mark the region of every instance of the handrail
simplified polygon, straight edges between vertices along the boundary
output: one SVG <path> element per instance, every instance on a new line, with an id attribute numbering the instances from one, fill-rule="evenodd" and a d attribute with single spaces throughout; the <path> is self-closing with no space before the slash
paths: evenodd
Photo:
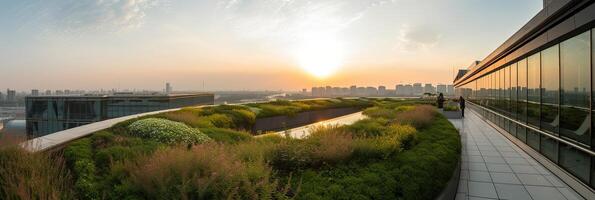
<path id="1" fill-rule="evenodd" d="M 587 153 L 591 156 L 595 156 L 595 152 L 591 150 L 579 145 L 563 139 L 561 138 L 536 128 L 523 123 L 509 117 L 496 112 L 492 110 L 476 104 L 470 101 L 466 101 L 468 103 L 498 116 L 506 119 L 516 124 L 532 130 L 539 133 L 549 137 L 553 139 L 568 145 Z"/>

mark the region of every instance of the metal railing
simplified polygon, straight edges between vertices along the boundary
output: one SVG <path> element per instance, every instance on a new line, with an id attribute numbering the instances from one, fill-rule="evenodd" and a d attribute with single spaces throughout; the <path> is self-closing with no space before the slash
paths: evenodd
<path id="1" fill-rule="evenodd" d="M 546 136 L 560 142 L 587 153 L 591 156 L 595 156 L 595 151 L 593 151 L 580 145 L 574 143 L 566 140 L 547 132 L 541 130 L 532 126 L 530 126 L 519 121 L 511 118 L 507 116 L 503 115 L 492 110 L 476 104 L 472 102 L 468 101 L 467 102 L 467 103 L 491 113 L 498 116 L 503 118 L 516 124 Z"/>

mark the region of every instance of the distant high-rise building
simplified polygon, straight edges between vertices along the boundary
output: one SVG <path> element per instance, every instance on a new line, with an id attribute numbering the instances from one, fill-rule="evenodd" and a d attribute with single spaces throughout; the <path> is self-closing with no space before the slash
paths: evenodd
<path id="1" fill-rule="evenodd" d="M 170 94 L 171 93 L 173 89 L 170 83 L 168 82 L 167 81 L 165 88 L 165 92 L 166 94 Z"/>
<path id="2" fill-rule="evenodd" d="M 68 89 L 64 90 L 64 92 L 65 95 L 70 95 L 71 93 L 72 92 Z"/>
<path id="3" fill-rule="evenodd" d="M 412 87 L 414 87 L 411 89 L 413 89 L 412 93 L 415 95 L 418 95 L 423 94 L 424 90 L 424 88 L 423 88 L 421 83 L 414 83 Z"/>
<path id="4" fill-rule="evenodd" d="M 51 95 L 52 93 L 52 91 L 50 90 L 46 90 L 45 93 L 45 95 Z"/>
<path id="5" fill-rule="evenodd" d="M 379 86 L 378 89 L 378 95 L 382 96 L 386 96 L 387 94 L 386 87 L 384 86 Z"/>
<path id="6" fill-rule="evenodd" d="M 447 86 L 443 84 L 438 84 L 436 88 L 437 88 L 437 93 L 443 93 L 445 95 L 449 94 L 447 92 Z"/>
<path id="7" fill-rule="evenodd" d="M 452 85 L 447 85 L 447 90 L 446 94 L 449 95 L 454 95 L 455 93 L 454 86 Z"/>
<path id="8" fill-rule="evenodd" d="M 436 90 L 432 84 L 425 84 L 424 89 L 424 93 L 428 93 L 432 94 L 436 93 Z"/>
<path id="9" fill-rule="evenodd" d="M 39 96 L 39 90 L 35 89 L 31 90 L 31 96 Z"/>
<path id="10" fill-rule="evenodd" d="M 356 85 L 352 85 L 351 87 L 350 85 L 350 95 L 352 96 L 356 96 L 357 94 L 357 87 Z"/>
<path id="11" fill-rule="evenodd" d="M 378 95 L 378 92 L 377 88 L 373 87 L 366 87 L 365 94 L 365 96 L 373 96 Z"/>
<path id="12" fill-rule="evenodd" d="M 55 93 L 55 95 L 64 95 L 64 92 L 61 90 L 56 90 Z"/>
<path id="13" fill-rule="evenodd" d="M 3 93 L 1 91 L 0 93 L 0 102 L 3 101 L 4 97 Z"/>
<path id="14" fill-rule="evenodd" d="M 16 101 L 16 91 L 14 90 L 7 89 L 6 99 L 7 100 L 5 101 L 12 102 Z"/>

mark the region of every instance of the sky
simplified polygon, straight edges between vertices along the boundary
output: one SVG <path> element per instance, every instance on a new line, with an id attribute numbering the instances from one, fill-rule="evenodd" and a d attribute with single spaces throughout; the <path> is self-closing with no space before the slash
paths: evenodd
<path id="1" fill-rule="evenodd" d="M 391 88 L 400 83 L 451 83 L 456 69 L 468 67 L 474 60 L 482 60 L 534 16 L 542 7 L 542 0 L 224 0 L 0 0 L 0 89 L 9 88 L 25 91 L 32 89 L 134 89 L 161 90 L 169 81 L 176 90 L 297 90 L 314 86 L 377 86 L 384 85 Z"/>

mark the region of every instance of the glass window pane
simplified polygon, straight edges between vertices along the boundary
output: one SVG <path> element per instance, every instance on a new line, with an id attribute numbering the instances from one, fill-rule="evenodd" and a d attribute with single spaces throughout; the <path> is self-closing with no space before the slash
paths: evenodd
<path id="1" fill-rule="evenodd" d="M 517 67 L 516 63 L 510 66 L 511 76 L 510 82 L 511 88 L 511 102 L 512 102 L 510 107 L 511 117 L 515 119 L 516 119 L 517 107 L 517 102 L 516 104 L 517 98 L 517 87 L 518 89 L 517 80 Z"/>
<path id="2" fill-rule="evenodd" d="M 554 162 L 557 163 L 558 159 L 558 142 L 555 140 L 549 137 L 541 135 L 541 153 Z"/>
<path id="3" fill-rule="evenodd" d="M 559 164 L 573 174 L 582 180 L 586 182 L 589 180 L 589 170 L 591 161 L 590 160 L 590 156 L 580 150 L 576 149 L 564 144 L 560 144 L 560 157 Z"/>
<path id="4" fill-rule="evenodd" d="M 527 59 L 528 79 L 527 78 L 528 90 L 527 119 L 529 124 L 534 126 L 539 127 L 540 111 L 540 74 L 541 76 L 540 67 L 540 54 L 538 53 L 531 56 Z"/>
<path id="5" fill-rule="evenodd" d="M 516 63 L 518 73 L 517 80 L 518 93 L 517 98 L 517 119 L 522 122 L 526 122 L 527 118 L 527 63 L 526 58 Z M 522 141 L 526 143 L 526 128 L 521 126 L 517 126 L 517 138 Z"/>
<path id="6" fill-rule="evenodd" d="M 560 118 L 558 114 L 559 94 L 559 75 L 560 77 L 559 68 L 559 47 L 560 46 L 556 45 L 545 50 L 541 52 L 542 76 L 541 75 L 543 81 L 542 84 L 542 102 L 541 125 L 542 129 L 557 134 L 560 122 Z"/>
<path id="7" fill-rule="evenodd" d="M 561 92 L 562 94 L 560 111 L 561 115 L 560 120 L 560 135 L 576 140 L 584 144 L 590 145 L 590 134 L 589 101 L 591 88 L 590 87 L 590 34 L 587 32 L 560 43 L 560 50 L 561 76 Z"/>
<path id="8" fill-rule="evenodd" d="M 528 130 L 527 131 L 527 142 L 526 142 L 529 146 L 538 151 L 540 150 L 540 134 L 530 129 Z"/>

